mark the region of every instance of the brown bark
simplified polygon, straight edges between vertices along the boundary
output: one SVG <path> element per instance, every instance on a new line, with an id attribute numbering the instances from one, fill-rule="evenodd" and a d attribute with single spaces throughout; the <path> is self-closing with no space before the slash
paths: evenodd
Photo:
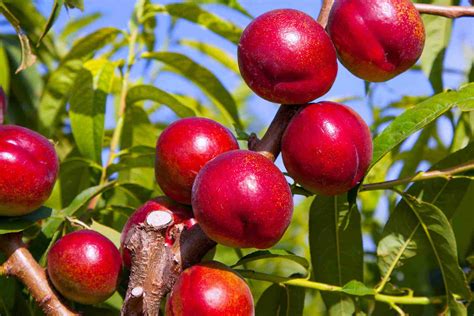
<path id="1" fill-rule="evenodd" d="M 0 235 L 0 249 L 8 258 L 2 266 L 2 272 L 7 276 L 17 277 L 28 289 L 35 300 L 46 315 L 57 316 L 66 316 L 79 315 L 64 304 L 55 292 L 49 282 L 44 269 L 40 266 L 32 256 L 21 239 L 21 233 L 11 234 Z"/>
<path id="2" fill-rule="evenodd" d="M 414 4 L 420 14 L 427 14 L 440 16 L 453 19 L 463 17 L 470 17 L 474 16 L 474 7 L 462 6 L 445 6 L 428 4 L 418 3 Z"/>
<path id="3" fill-rule="evenodd" d="M 261 140 L 258 139 L 255 134 L 252 134 L 248 142 L 248 149 L 254 151 L 258 151 L 269 159 L 275 161 L 279 154 L 281 149 L 281 139 L 289 123 L 302 106 L 298 105 L 281 105 L 265 134 Z"/>
<path id="4" fill-rule="evenodd" d="M 126 247 L 131 252 L 132 266 L 127 292 L 122 310 L 122 315 L 159 315 L 161 301 L 172 288 L 182 271 L 186 268 L 199 262 L 206 253 L 217 244 L 206 236 L 197 224 L 188 229 L 182 223 L 178 224 L 171 223 L 154 226 L 148 221 L 144 224 L 133 227 L 128 236 Z M 170 246 L 169 239 L 174 240 Z"/>

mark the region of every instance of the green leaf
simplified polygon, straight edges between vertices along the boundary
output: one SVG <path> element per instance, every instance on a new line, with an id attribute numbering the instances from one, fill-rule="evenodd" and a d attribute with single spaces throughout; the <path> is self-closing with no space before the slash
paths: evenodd
<path id="1" fill-rule="evenodd" d="M 469 93 L 473 87 L 470 85 L 458 91 L 449 91 L 438 94 L 420 103 L 414 107 L 407 110 L 399 116 L 374 139 L 374 150 L 371 168 L 385 155 L 414 133 L 432 122 L 451 108 L 456 105 L 461 105 L 468 101 L 471 102 L 474 97 Z"/>
<path id="2" fill-rule="evenodd" d="M 104 59 L 87 61 L 82 69 L 79 73 L 74 84 L 70 100 L 70 109 L 69 114 L 72 132 L 79 150 L 84 157 L 102 165 L 102 145 L 104 133 L 105 116 L 106 102 L 107 96 L 110 91 L 114 76 L 115 64 Z"/>
<path id="3" fill-rule="evenodd" d="M 150 85 L 138 85 L 129 89 L 127 93 L 127 104 L 133 104 L 133 103 L 145 100 L 150 100 L 167 106 L 180 117 L 190 117 L 196 115 L 195 109 L 190 108 L 186 105 L 182 103 L 171 94 L 170 94 L 165 91 Z"/>
<path id="4" fill-rule="evenodd" d="M 96 21 L 102 17 L 102 13 L 96 12 L 94 13 L 80 16 L 80 17 L 73 19 L 66 24 L 62 29 L 61 34 L 60 32 L 59 37 L 61 40 L 65 40 L 72 35 L 76 34 L 80 30 Z"/>
<path id="5" fill-rule="evenodd" d="M 356 296 L 360 296 L 373 295 L 377 292 L 372 288 L 367 287 L 365 284 L 361 282 L 356 280 L 352 280 L 343 286 L 342 290 L 344 293 Z"/>
<path id="6" fill-rule="evenodd" d="M 378 262 L 378 266 L 383 277 L 388 281 L 394 269 L 403 265 L 407 259 L 411 258 L 417 254 L 421 253 L 430 247 L 424 234 L 420 227 L 420 223 L 409 205 L 405 200 L 401 200 L 394 209 L 385 227 L 380 241 L 377 248 Z M 451 219 L 462 200 L 471 181 L 463 178 L 456 178 L 451 180 L 441 179 L 435 179 L 413 184 L 407 192 L 407 194 L 417 197 L 422 196 L 423 200 L 433 205 L 443 211 L 447 219 Z M 455 166 L 465 162 L 473 157 L 474 153 L 474 143 L 471 143 L 464 149 L 450 155 L 434 166 L 429 170 L 440 170 Z"/>
<path id="7" fill-rule="evenodd" d="M 0 86 L 7 95 L 9 94 L 10 88 L 10 65 L 6 51 L 4 46 L 2 42 L 0 40 L 0 69 L 3 69 L 0 73 Z"/>
<path id="8" fill-rule="evenodd" d="M 231 55 L 225 51 L 218 47 L 210 44 L 199 41 L 184 39 L 180 40 L 180 45 L 186 46 L 197 49 L 199 51 L 207 55 L 215 60 L 235 73 L 240 75 L 240 70 L 235 58 Z"/>
<path id="9" fill-rule="evenodd" d="M 264 291 L 255 307 L 255 316 L 294 316 L 303 315 L 304 302 L 305 296 L 305 289 L 300 287 L 285 286 L 278 284 L 273 284 Z"/>
<path id="10" fill-rule="evenodd" d="M 114 164 L 110 165 L 107 169 L 107 175 L 110 176 L 115 173 L 122 170 L 129 170 L 135 168 L 154 168 L 155 164 L 155 154 L 154 152 L 150 154 L 132 155 L 122 156 L 119 163 Z"/>
<path id="11" fill-rule="evenodd" d="M 0 217 L 0 234 L 4 234 L 16 232 L 20 232 L 33 225 L 38 221 L 42 219 L 48 218 L 52 213 L 51 209 L 43 206 L 31 213 L 27 215 L 16 217 Z"/>
<path id="12" fill-rule="evenodd" d="M 253 18 L 248 11 L 243 8 L 237 0 L 188 0 L 188 2 L 198 3 L 207 4 L 219 4 L 224 5 L 237 11 L 245 15 L 250 18 Z"/>
<path id="13" fill-rule="evenodd" d="M 54 2 L 52 10 L 46 24 L 42 33 L 38 41 L 37 45 L 39 45 L 41 41 L 51 28 L 58 17 L 61 11 L 61 9 L 64 3 L 64 0 L 54 0 Z"/>
<path id="14" fill-rule="evenodd" d="M 403 199 L 415 214 L 435 256 L 435 259 L 442 273 L 445 290 L 447 294 L 448 302 L 453 299 L 450 293 L 458 294 L 466 300 L 470 300 L 471 294 L 466 278 L 458 263 L 457 249 L 455 237 L 451 225 L 443 212 L 438 208 L 435 205 L 421 201 L 409 195 L 403 194 Z"/>
<path id="15" fill-rule="evenodd" d="M 362 281 L 363 265 L 363 254 L 360 216 L 355 203 L 349 208 L 346 196 L 335 196 L 329 197 L 317 196 L 311 205 L 309 223 L 309 240 L 312 265 L 314 273 L 313 277 L 315 281 L 342 286 L 348 282 L 354 280 Z M 331 315 L 350 315 L 356 310 L 351 298 L 343 294 L 321 293 Z"/>
<path id="16" fill-rule="evenodd" d="M 463 111 L 474 111 L 474 83 L 469 83 L 461 87 L 461 89 L 458 94 L 459 94 L 459 98 L 463 101 L 458 103 L 459 108 Z"/>
<path id="17" fill-rule="evenodd" d="M 113 41 L 120 32 L 117 28 L 104 28 L 96 31 L 79 40 L 75 43 L 70 51 L 63 59 L 59 66 L 50 76 L 41 98 L 38 112 L 40 125 L 40 132 L 46 136 L 50 136 L 55 128 L 61 114 L 64 109 L 71 92 L 74 83 L 78 73 L 82 68 L 83 64 L 86 60 L 90 59 L 93 53 Z"/>
<path id="18" fill-rule="evenodd" d="M 90 229 L 94 230 L 108 238 L 111 242 L 112 241 L 117 248 L 118 250 L 120 247 L 120 243 L 121 233 L 113 229 L 98 222 L 93 220 L 91 226 L 90 224 Z"/>
<path id="19" fill-rule="evenodd" d="M 156 52 L 152 53 L 145 53 L 141 56 L 148 59 L 154 59 L 164 63 L 173 68 L 200 87 L 213 101 L 223 113 L 230 122 L 236 124 L 240 127 L 241 125 L 236 104 L 231 94 L 226 89 L 216 76 L 207 69 L 193 61 L 193 60 L 186 56 L 181 54 L 169 52 Z"/>
<path id="20" fill-rule="evenodd" d="M 452 19 L 431 15 L 424 15 L 422 16 L 424 27 L 425 25 L 426 40 L 422 56 L 421 57 L 421 66 L 423 71 L 429 79 L 433 88 L 436 93 L 443 91 L 443 67 L 446 50 L 450 40 L 452 24 Z M 452 5 L 451 0 L 435 0 L 430 2 L 437 5 L 448 6 Z"/>
<path id="21" fill-rule="evenodd" d="M 88 188 L 82 192 L 73 200 L 69 206 L 64 209 L 59 211 L 53 212 L 53 216 L 46 222 L 42 230 L 45 235 L 50 239 L 56 231 L 64 221 L 67 216 L 72 216 L 89 202 L 93 198 L 98 195 L 110 189 L 116 185 L 116 182 L 109 182 L 109 183 Z"/>
<path id="22" fill-rule="evenodd" d="M 84 11 L 84 5 L 83 0 L 65 0 L 67 8 L 77 8 L 81 10 L 82 11 Z"/>
<path id="23" fill-rule="evenodd" d="M 309 262 L 303 257 L 298 256 L 286 250 L 281 250 L 274 249 L 270 250 L 262 250 L 253 252 L 243 257 L 236 263 L 231 267 L 235 267 L 247 264 L 247 263 L 260 260 L 271 259 L 284 259 L 289 260 L 295 262 L 300 265 L 306 269 L 310 268 L 309 267 Z"/>
<path id="24" fill-rule="evenodd" d="M 181 18 L 197 24 L 219 35 L 235 44 L 239 42 L 242 31 L 238 26 L 218 16 L 203 9 L 199 5 L 192 3 L 172 3 L 174 4 L 163 5 L 155 4 L 147 6 L 146 11 L 146 16 L 144 19 L 151 17 L 159 13 L 166 13 L 176 18 Z"/>

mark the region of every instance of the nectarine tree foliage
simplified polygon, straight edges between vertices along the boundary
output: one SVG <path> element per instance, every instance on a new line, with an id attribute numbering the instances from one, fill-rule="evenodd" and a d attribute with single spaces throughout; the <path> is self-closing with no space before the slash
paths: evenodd
<path id="1" fill-rule="evenodd" d="M 0 12 L 12 28 L 0 33 L 0 315 L 405 315 L 473 315 L 474 269 L 474 64 L 458 73 L 462 83 L 455 89 L 448 89 L 443 81 L 449 41 L 454 19 L 474 17 L 474 8 L 454 0 L 323 0 L 319 16 L 313 16 L 318 0 L 305 13 L 292 9 L 276 9 L 254 18 L 237 0 L 167 1 L 136 0 L 127 28 L 93 27 L 101 14 L 84 14 L 59 29 L 51 29 L 62 10 L 85 10 L 83 0 L 55 0 L 50 14 L 44 17 L 32 0 L 0 0 Z M 419 97 L 405 93 L 401 99 L 380 106 L 372 97 L 379 86 L 391 88 L 392 78 L 406 76 L 408 72 L 421 72 L 434 93 Z M 350 97 L 334 100 L 325 96 L 344 67 L 365 85 L 365 97 L 357 103 Z M 175 37 L 174 29 L 182 23 L 220 37 L 229 45 L 213 45 L 204 36 L 198 40 Z M 256 131 L 251 109 L 259 97 L 261 106 L 280 107 L 264 131 Z M 235 89 L 205 61 L 212 60 L 241 82 Z M 245 28 L 213 11 L 219 7 L 249 22 Z M 176 88 L 171 91 L 158 79 L 162 73 L 176 81 Z M 366 123 L 362 117 L 362 107 L 369 110 Z M 110 15 L 121 7 L 110 7 Z M 193 52 L 193 59 L 182 51 Z"/>

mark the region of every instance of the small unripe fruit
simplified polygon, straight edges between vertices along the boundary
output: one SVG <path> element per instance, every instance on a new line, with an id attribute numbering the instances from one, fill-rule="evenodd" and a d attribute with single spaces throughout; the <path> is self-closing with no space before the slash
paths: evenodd
<path id="1" fill-rule="evenodd" d="M 121 259 L 119 251 L 111 241 L 102 235 L 94 231 L 88 230 L 81 230 L 66 235 L 54 244 L 48 254 L 48 260 L 47 271 L 50 279 L 57 290 L 65 297 L 73 301 L 85 304 L 94 304 L 102 302 L 109 298 L 115 291 L 119 280 L 119 276 L 121 269 Z"/>
<path id="2" fill-rule="evenodd" d="M 49 197 L 54 186 L 58 174 L 59 166 L 58 158 L 53 145 L 43 136 L 33 131 L 22 127 L 10 125 L 0 126 L 0 216 L 18 216 L 28 214 L 40 207 Z"/>
<path id="3" fill-rule="evenodd" d="M 248 286 L 242 278 L 230 269 L 223 265 L 217 262 L 208 262 L 195 265 L 185 270 L 180 276 L 173 288 L 168 299 L 166 307 L 166 316 L 221 316 L 225 315 L 242 316 L 254 316 L 254 304 L 252 295 Z"/>
<path id="4" fill-rule="evenodd" d="M 272 162 L 259 153 L 243 150 L 235 150 L 220 155 L 208 163 L 197 176 L 193 189 L 193 196 L 192 203 L 194 214 L 203 231 L 212 239 L 218 243 L 231 247 L 248 248 L 269 248 L 279 241 L 290 223 L 293 210 L 293 203 L 290 188 L 283 174 Z"/>
<path id="5" fill-rule="evenodd" d="M 362 178 L 366 172 L 372 158 L 372 142 L 369 128 L 360 116 L 347 106 L 332 102 L 322 102 L 320 103 L 306 105 L 291 121 L 282 138 L 282 154 L 284 163 L 289 175 L 305 188 L 314 193 L 325 195 L 335 195 L 343 193 L 355 186 Z"/>
<path id="6" fill-rule="evenodd" d="M 212 120 L 204 118 L 185 118 L 171 124 L 163 131 L 158 140 L 156 150 L 156 154 L 155 173 L 157 182 L 165 194 L 174 200 L 181 203 L 187 204 L 191 204 L 191 192 L 195 177 L 199 171 L 207 162 L 223 152 L 239 148 L 237 141 L 230 131 L 225 127 L 218 123 Z"/>
<path id="7" fill-rule="evenodd" d="M 259 96 L 271 102 L 285 104 L 303 104 L 311 101 L 325 94 L 331 87 L 335 80 L 337 72 L 337 62 L 335 49 L 327 33 L 312 17 L 300 11 L 291 9 L 278 9 L 266 13 L 258 17 L 249 24 L 242 34 L 238 47 L 238 59 L 241 75 L 250 88 Z"/>
<path id="8" fill-rule="evenodd" d="M 136 225 L 144 224 L 149 214 L 155 211 L 161 211 L 168 212 L 172 215 L 172 219 L 175 224 L 180 223 L 184 223 L 188 228 L 194 225 L 196 222 L 193 218 L 192 210 L 187 206 L 179 204 L 166 197 L 158 197 L 148 201 L 134 212 L 127 221 L 123 228 L 121 236 L 121 247 L 123 262 L 125 267 L 130 268 L 131 266 L 131 258 L 130 251 L 125 248 L 125 243 L 131 229 Z M 166 242 L 172 243 L 171 239 Z"/>
<path id="9" fill-rule="evenodd" d="M 405 71 L 415 64 L 423 51 L 425 36 L 423 22 L 418 12 L 410 0 L 336 0 L 330 14 L 327 29 L 336 48 L 339 59 L 346 68 L 355 75 L 367 81 L 378 82 L 386 81 Z"/>

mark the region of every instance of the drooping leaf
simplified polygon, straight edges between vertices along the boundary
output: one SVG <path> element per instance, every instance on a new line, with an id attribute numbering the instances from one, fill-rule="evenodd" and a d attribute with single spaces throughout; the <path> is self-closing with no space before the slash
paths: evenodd
<path id="1" fill-rule="evenodd" d="M 243 257 L 236 263 L 231 267 L 235 267 L 247 264 L 247 263 L 260 260 L 273 259 L 284 259 L 292 261 L 297 263 L 306 269 L 310 268 L 309 267 L 309 262 L 304 258 L 296 255 L 286 250 L 281 250 L 274 249 L 270 250 L 261 250 L 253 252 Z"/>
<path id="2" fill-rule="evenodd" d="M 47 218 L 52 215 L 52 209 L 45 207 L 40 207 L 39 209 L 27 215 L 16 217 L 0 217 L 0 234 L 4 234 L 22 231 L 38 222 L 39 220 Z"/>
<path id="3" fill-rule="evenodd" d="M 136 102 L 146 100 L 150 100 L 167 106 L 176 113 L 179 117 L 190 117 L 196 115 L 195 110 L 182 103 L 172 95 L 163 90 L 150 85 L 138 85 L 129 89 L 127 93 L 127 104 L 132 104 Z"/>
<path id="4" fill-rule="evenodd" d="M 410 207 L 405 200 L 401 200 L 397 205 L 384 228 L 381 240 L 377 246 L 378 266 L 381 272 L 382 276 L 388 280 L 394 269 L 400 267 L 409 259 L 419 253 L 426 252 L 430 247 L 423 232 L 419 221 Z M 447 219 L 451 219 L 462 200 L 470 183 L 470 179 L 459 178 L 449 180 L 443 179 L 435 179 L 416 183 L 409 188 L 407 194 L 415 197 L 422 196 L 424 201 L 433 205 L 444 213 Z M 450 155 L 431 168 L 431 170 L 440 170 L 455 166 L 465 162 L 473 157 L 474 153 L 474 143 L 471 143 L 464 149 Z"/>
<path id="5" fill-rule="evenodd" d="M 180 40 L 180 44 L 186 46 L 196 49 L 212 58 L 220 63 L 235 73 L 240 75 L 239 67 L 234 57 L 225 51 L 218 47 L 204 42 L 186 39 Z"/>
<path id="6" fill-rule="evenodd" d="M 69 37 L 75 34 L 85 27 L 91 24 L 96 21 L 102 17 L 102 13 L 96 12 L 94 13 L 85 15 L 81 15 L 81 16 L 68 22 L 62 29 L 61 34 L 60 32 L 59 37 L 61 40 L 65 40 Z"/>
<path id="7" fill-rule="evenodd" d="M 216 76 L 207 69 L 193 61 L 193 60 L 186 56 L 178 53 L 168 52 L 155 52 L 153 53 L 145 53 L 141 56 L 148 59 L 154 59 L 164 63 L 173 68 L 200 87 L 211 99 L 228 119 L 232 123 L 238 124 L 241 127 L 237 106 L 231 94 L 226 89 Z"/>
<path id="8" fill-rule="evenodd" d="M 110 182 L 103 185 L 94 186 L 87 189 L 82 192 L 73 200 L 69 206 L 62 210 L 53 212 L 51 217 L 45 224 L 42 230 L 45 235 L 50 238 L 56 231 L 64 221 L 67 216 L 72 216 L 89 202 L 94 197 L 115 186 L 116 182 Z"/>
<path id="9" fill-rule="evenodd" d="M 473 85 L 468 85 L 457 91 L 452 91 L 440 93 L 422 102 L 414 107 L 407 110 L 398 117 L 374 139 L 374 149 L 373 158 L 371 168 L 386 154 L 415 132 L 421 129 L 443 114 L 455 105 L 461 105 L 468 101 L 472 103 L 472 93 Z"/>
<path id="10" fill-rule="evenodd" d="M 84 11 L 84 4 L 83 0 L 65 0 L 66 6 L 69 8 L 77 8 L 81 10 L 82 11 Z"/>
<path id="11" fill-rule="evenodd" d="M 237 0 L 186 0 L 189 2 L 207 4 L 221 4 L 233 9 L 245 15 L 250 18 L 252 18 L 252 15 L 246 10 L 242 6 Z"/>
<path id="12" fill-rule="evenodd" d="M 76 78 L 70 100 L 70 109 L 69 114 L 72 132 L 79 150 L 84 157 L 94 161 L 101 165 L 102 163 L 102 146 L 104 131 L 106 98 L 110 91 L 114 76 L 115 64 L 104 59 L 99 59 L 86 62 Z"/>
<path id="13" fill-rule="evenodd" d="M 40 101 L 39 110 L 40 132 L 46 136 L 50 136 L 56 125 L 60 115 L 63 111 L 78 73 L 82 67 L 84 62 L 90 58 L 94 52 L 113 41 L 120 32 L 117 28 L 104 28 L 96 31 L 79 40 L 75 43 L 70 51 L 63 59 L 58 67 L 50 76 Z"/>
<path id="14" fill-rule="evenodd" d="M 42 33 L 41 34 L 37 44 L 38 45 L 44 37 L 49 31 L 58 17 L 61 11 L 62 7 L 64 3 L 64 0 L 54 0 L 53 7 L 52 9 L 49 17 Z"/>
<path id="15" fill-rule="evenodd" d="M 350 207 L 345 196 L 335 196 L 331 197 L 317 196 L 310 208 L 309 231 L 309 239 L 314 281 L 343 286 L 348 282 L 354 280 L 362 281 L 363 263 L 362 234 L 361 229 L 360 216 L 355 203 Z M 346 294 L 321 293 L 331 315 L 351 315 L 355 310 L 354 302 Z"/>
<path id="16" fill-rule="evenodd" d="M 277 284 L 273 284 L 264 291 L 255 307 L 255 316 L 295 316 L 302 315 L 303 311 L 305 294 L 305 289 L 303 288 L 288 286 L 284 286 Z"/>
<path id="17" fill-rule="evenodd" d="M 177 18 L 181 18 L 197 24 L 219 35 L 235 44 L 239 42 L 242 31 L 238 26 L 218 16 L 203 9 L 198 5 L 194 3 L 174 3 L 166 5 L 154 4 L 147 6 L 145 19 L 151 17 L 159 13 L 165 13 Z"/>
<path id="18" fill-rule="evenodd" d="M 471 297 L 471 293 L 467 283 L 466 278 L 458 263 L 457 249 L 455 237 L 451 225 L 443 212 L 438 208 L 432 204 L 421 201 L 409 195 L 403 195 L 404 200 L 416 216 L 419 222 L 420 229 L 423 231 L 434 254 L 435 259 L 441 271 L 445 290 L 447 294 L 448 302 L 453 299 L 450 293 L 457 294 L 468 301 Z"/>

